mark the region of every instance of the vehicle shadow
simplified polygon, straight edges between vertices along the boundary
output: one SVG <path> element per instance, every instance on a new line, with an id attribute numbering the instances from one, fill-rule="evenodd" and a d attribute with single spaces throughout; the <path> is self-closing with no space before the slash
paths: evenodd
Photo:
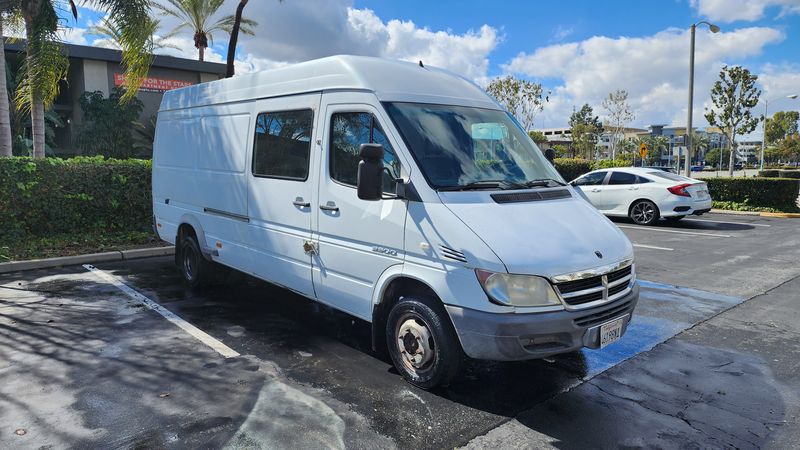
<path id="1" fill-rule="evenodd" d="M 542 360 L 511 362 L 467 361 L 460 373 L 449 386 L 430 391 L 419 390 L 406 382 L 393 368 L 386 352 L 372 350 L 371 324 L 252 277 L 235 284 L 221 283 L 200 291 L 184 289 L 169 263 L 154 268 L 142 267 L 134 271 L 118 270 L 115 274 L 122 275 L 138 289 L 170 310 L 243 354 L 251 354 L 276 364 L 285 376 L 297 383 L 324 390 L 366 418 L 375 430 L 394 439 L 400 447 L 439 448 L 465 444 L 479 430 L 488 430 L 532 407 L 578 384 L 588 371 L 584 353 L 576 352 Z"/>
<path id="2" fill-rule="evenodd" d="M 698 216 L 691 217 L 676 221 L 674 220 L 660 219 L 653 225 L 648 226 L 640 225 L 636 225 L 630 218 L 614 217 L 608 217 L 615 223 L 620 223 L 645 228 L 653 227 L 654 228 L 662 228 L 691 231 L 737 231 L 752 230 L 757 227 L 745 222 L 736 223 L 738 222 L 717 221 L 714 219 L 704 219 Z"/>

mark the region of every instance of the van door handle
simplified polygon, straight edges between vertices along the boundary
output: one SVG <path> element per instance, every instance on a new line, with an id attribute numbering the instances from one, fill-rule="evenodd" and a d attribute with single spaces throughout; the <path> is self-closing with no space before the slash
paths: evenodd
<path id="1" fill-rule="evenodd" d="M 328 211 L 339 211 L 339 208 L 332 202 L 327 203 L 329 204 L 322 204 L 318 207 L 323 210 Z"/>
<path id="2" fill-rule="evenodd" d="M 301 200 L 303 199 L 301 199 L 293 201 L 293 205 L 298 207 L 303 208 L 309 207 L 311 206 L 310 202 L 305 202 Z"/>
<path id="3" fill-rule="evenodd" d="M 600 189 L 598 188 L 595 188 L 591 189 L 591 192 L 600 192 Z"/>

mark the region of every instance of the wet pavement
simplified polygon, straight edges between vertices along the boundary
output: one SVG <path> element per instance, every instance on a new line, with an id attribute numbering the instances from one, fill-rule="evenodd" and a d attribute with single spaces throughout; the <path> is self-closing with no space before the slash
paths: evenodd
<path id="1" fill-rule="evenodd" d="M 730 219 L 732 223 L 682 223 L 670 230 L 737 236 L 724 249 L 718 246 L 728 238 L 623 228 L 634 241 L 673 250 L 637 249 L 637 271 L 656 281 L 686 280 L 685 287 L 643 280 L 639 306 L 624 338 L 601 351 L 587 350 L 544 360 L 510 363 L 472 361 L 448 388 L 426 393 L 405 383 L 383 355 L 372 352 L 368 324 L 263 282 L 247 278 L 196 292 L 182 287 L 169 257 L 97 265 L 243 356 L 224 358 L 81 266 L 0 276 L 0 425 L 0 448 L 52 446 L 182 448 L 286 448 L 491 447 L 713 447 L 756 448 L 794 436 L 786 421 L 797 421 L 798 324 L 800 283 L 791 281 L 748 302 L 732 288 L 704 291 L 700 279 L 737 260 L 717 255 L 762 237 L 753 232 L 769 229 L 772 236 L 793 231 L 784 222 L 758 221 L 756 226 Z M 764 292 L 781 284 L 780 277 L 797 277 L 799 269 L 778 264 L 799 255 L 786 252 L 765 257 L 771 248 L 763 242 L 750 253 L 751 273 L 770 273 L 775 280 L 750 278 L 747 292 Z M 704 252 L 696 261 L 686 260 L 685 252 Z M 684 258 L 683 271 L 675 273 L 679 258 Z M 705 265 L 703 258 L 717 254 L 715 261 Z M 17 428 L 26 430 L 24 437 L 13 434 Z M 778 267 L 765 268 L 763 259 Z"/>

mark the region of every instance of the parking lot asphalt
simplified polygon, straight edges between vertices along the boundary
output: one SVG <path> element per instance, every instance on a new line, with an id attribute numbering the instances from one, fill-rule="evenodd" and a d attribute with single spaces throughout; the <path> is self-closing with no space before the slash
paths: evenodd
<path id="1" fill-rule="evenodd" d="M 78 447 L 121 448 L 373 448 L 516 447 L 539 448 L 691 447 L 786 448 L 798 443 L 800 302 L 799 221 L 718 215 L 709 215 L 673 224 L 644 228 L 622 221 L 616 222 L 635 244 L 642 296 L 633 321 L 622 340 L 600 351 L 587 350 L 545 360 L 512 363 L 470 362 L 450 387 L 429 393 L 405 384 L 383 355 L 372 353 L 368 324 L 254 279 L 193 292 L 181 285 L 169 257 L 97 265 L 99 270 L 133 290 L 125 292 L 107 278 L 79 267 L 6 274 L 0 280 L 0 448 Z M 183 329 L 141 304 L 140 294 L 190 325 Z M 199 340 L 193 328 L 232 352 L 226 357 Z"/>

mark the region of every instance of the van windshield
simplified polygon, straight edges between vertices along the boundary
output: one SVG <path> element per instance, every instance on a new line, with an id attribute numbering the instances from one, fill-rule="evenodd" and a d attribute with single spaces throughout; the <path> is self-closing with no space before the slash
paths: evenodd
<path id="1" fill-rule="evenodd" d="M 469 107 L 412 103 L 388 102 L 384 105 L 427 181 L 435 189 L 483 186 L 491 188 L 503 185 L 517 188 L 522 185 L 533 186 L 547 186 L 549 181 L 559 184 L 564 182 L 556 170 L 544 157 L 539 149 L 509 114 L 503 111 Z"/>

